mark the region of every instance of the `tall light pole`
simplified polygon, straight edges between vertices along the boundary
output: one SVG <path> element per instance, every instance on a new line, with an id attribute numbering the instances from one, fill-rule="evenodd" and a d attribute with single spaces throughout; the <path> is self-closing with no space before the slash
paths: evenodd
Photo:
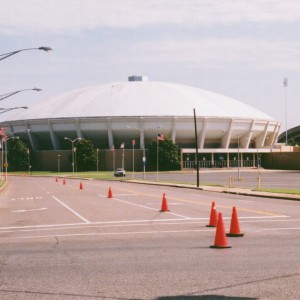
<path id="1" fill-rule="evenodd" d="M 133 154 L 132 152 L 133 156 L 133 168 L 132 175 L 132 179 L 134 179 L 134 153 L 135 141 L 133 138 L 132 142 L 132 146 Z"/>
<path id="2" fill-rule="evenodd" d="M 60 161 L 61 155 L 59 154 L 57 155 L 57 159 L 58 167 L 57 165 L 58 169 L 58 173 L 60 173 Z"/>
<path id="3" fill-rule="evenodd" d="M 143 155 L 142 159 L 143 167 L 143 179 L 145 179 L 145 170 L 146 164 L 145 149 L 145 145 L 143 145 Z M 134 177 L 134 150 L 135 142 L 136 142 L 133 138 L 132 142 L 133 150 L 133 169 L 132 180 Z M 139 128 L 138 127 L 126 126 L 125 126 L 126 129 L 133 129 L 137 130 L 141 132 L 143 130 Z"/>
<path id="4" fill-rule="evenodd" d="M 0 95 L 0 101 L 1 101 L 18 93 L 25 91 L 42 91 L 42 89 L 38 88 L 34 87 L 36 88 L 28 89 L 24 89 L 8 93 Z"/>
<path id="5" fill-rule="evenodd" d="M 238 143 L 238 180 L 240 180 L 240 137 L 241 136 L 237 135 Z"/>
<path id="6" fill-rule="evenodd" d="M 28 147 L 26 151 L 27 152 L 28 164 L 28 174 L 30 175 L 31 174 L 31 170 L 30 155 L 30 150 Z"/>
<path id="7" fill-rule="evenodd" d="M 194 125 L 195 139 L 195 143 L 196 159 L 196 171 L 197 177 L 196 179 L 197 185 L 198 188 L 200 184 L 199 168 L 198 151 L 198 137 L 197 128 L 196 113 L 195 109 L 193 109 L 194 117 Z"/>
<path id="8" fill-rule="evenodd" d="M 21 52 L 23 51 L 34 50 L 42 50 L 46 52 L 53 50 L 51 47 L 45 46 L 40 46 L 42 47 L 31 48 L 27 48 L 14 51 L 8 53 L 0 54 L 0 60 L 3 60 L 11 56 Z"/>
<path id="9" fill-rule="evenodd" d="M 284 88 L 285 92 L 285 125 L 286 129 L 285 138 L 286 136 L 285 141 L 286 146 L 288 142 L 287 129 L 287 90 L 288 82 L 288 78 L 284 78 L 283 83 Z"/>
<path id="10" fill-rule="evenodd" d="M 157 170 L 156 179 L 158 182 L 159 166 L 159 141 L 163 141 L 164 140 L 164 136 L 162 134 L 158 133 L 157 136 L 157 141 L 156 139 L 157 145 Z M 162 127 L 158 127 L 156 128 L 160 128 Z"/>
<path id="11" fill-rule="evenodd" d="M 71 142 L 72 146 L 72 173 L 74 176 L 75 170 L 75 163 L 74 150 L 75 152 L 74 145 L 74 144 L 78 139 L 80 142 L 81 138 L 77 138 L 73 140 L 67 137 L 64 137 L 65 140 L 69 140 Z"/>
<path id="12" fill-rule="evenodd" d="M 98 149 L 97 147 L 96 152 L 97 157 L 96 157 L 97 159 L 96 164 L 97 162 L 96 170 L 98 174 L 99 166 L 99 147 Z"/>

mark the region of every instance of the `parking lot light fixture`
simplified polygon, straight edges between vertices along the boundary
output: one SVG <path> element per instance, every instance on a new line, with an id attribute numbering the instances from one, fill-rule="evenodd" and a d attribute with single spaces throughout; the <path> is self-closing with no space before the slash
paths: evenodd
<path id="1" fill-rule="evenodd" d="M 77 138 L 73 140 L 67 137 L 64 137 L 64 139 L 70 141 L 72 145 L 72 173 L 74 176 L 75 170 L 75 157 L 74 152 L 75 148 L 74 147 L 74 143 L 79 140 L 80 142 L 81 138 Z"/>

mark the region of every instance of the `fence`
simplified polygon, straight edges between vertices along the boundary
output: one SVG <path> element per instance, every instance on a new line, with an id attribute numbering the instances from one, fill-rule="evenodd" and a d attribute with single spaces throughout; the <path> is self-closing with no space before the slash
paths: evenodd
<path id="1" fill-rule="evenodd" d="M 237 168 L 238 166 L 238 161 L 236 160 L 229 160 L 227 165 L 227 161 L 213 161 L 215 162 L 209 161 L 201 161 L 203 160 L 199 161 L 199 167 L 202 168 L 224 168 L 228 167 L 233 168 Z M 195 169 L 196 167 L 196 162 L 194 161 L 183 161 L 183 169 Z M 243 161 L 239 161 L 239 166 L 242 167 L 251 167 L 255 166 L 255 162 L 252 160 L 245 160 Z"/>

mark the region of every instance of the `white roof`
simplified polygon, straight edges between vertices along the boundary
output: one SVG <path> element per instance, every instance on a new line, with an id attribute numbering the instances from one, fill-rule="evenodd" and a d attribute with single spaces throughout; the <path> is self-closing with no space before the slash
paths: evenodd
<path id="1" fill-rule="evenodd" d="M 2 121 L 25 120 L 33 119 L 99 117 L 130 116 L 192 116 L 194 107 L 198 116 L 209 117 L 230 117 L 270 120 L 274 119 L 262 112 L 246 104 L 229 97 L 194 87 L 183 85 L 162 82 L 140 81 L 133 81 L 131 82 L 118 82 L 98 85 L 87 87 L 72 91 L 50 99 L 44 100 L 26 110 L 16 110 L 1 116 Z"/>

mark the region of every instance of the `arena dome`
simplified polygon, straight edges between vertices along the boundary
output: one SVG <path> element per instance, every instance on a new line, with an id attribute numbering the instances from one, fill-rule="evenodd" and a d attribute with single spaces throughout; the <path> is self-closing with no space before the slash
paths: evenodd
<path id="1" fill-rule="evenodd" d="M 224 152 L 238 147 L 246 149 L 253 148 L 269 148 L 275 143 L 281 125 L 271 117 L 251 106 L 226 96 L 191 86 L 161 82 L 152 82 L 141 76 L 130 76 L 128 82 L 116 82 L 96 85 L 75 90 L 53 98 L 44 100 L 24 111 L 14 111 L 1 116 L 1 127 L 6 127 L 8 133 L 19 132 L 20 136 L 27 130 L 22 137 L 28 140 L 33 150 L 58 150 L 63 148 L 64 138 L 69 137 L 70 139 L 83 138 L 90 139 L 97 148 L 104 149 L 118 147 L 123 142 L 129 146 L 134 138 L 138 148 L 143 149 L 160 133 L 170 138 L 182 149 L 190 149 L 195 147 L 194 108 L 197 115 L 197 126 L 198 148 L 204 152 L 208 152 L 212 149 L 219 149 Z"/>

